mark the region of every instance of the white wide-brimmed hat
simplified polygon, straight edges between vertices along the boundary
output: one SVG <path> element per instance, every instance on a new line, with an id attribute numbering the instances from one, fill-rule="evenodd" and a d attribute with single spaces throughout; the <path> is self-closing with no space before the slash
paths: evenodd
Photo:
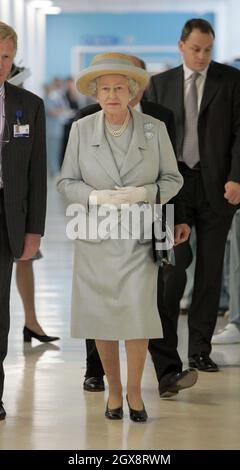
<path id="1" fill-rule="evenodd" d="M 90 82 L 101 76 L 106 75 L 118 74 L 126 76 L 133 79 L 138 83 L 140 88 L 145 88 L 149 80 L 149 76 L 147 71 L 139 67 L 135 66 L 128 55 L 120 53 L 110 52 L 112 53 L 105 53 L 96 55 L 93 59 L 90 66 L 87 68 L 82 70 L 79 74 L 76 81 L 76 86 L 79 91 L 80 92 L 85 95 L 91 95 L 92 91 L 89 86 Z"/>

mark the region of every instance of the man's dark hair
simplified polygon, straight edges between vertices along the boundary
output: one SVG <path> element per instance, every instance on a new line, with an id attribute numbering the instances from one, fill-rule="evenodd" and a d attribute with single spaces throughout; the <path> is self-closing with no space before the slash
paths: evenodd
<path id="1" fill-rule="evenodd" d="M 206 34 L 212 34 L 215 39 L 215 33 L 210 23 L 207 21 L 203 19 L 199 18 L 194 18 L 189 20 L 185 23 L 185 24 L 182 30 L 181 37 L 180 39 L 185 42 L 194 29 L 197 29 Z"/>

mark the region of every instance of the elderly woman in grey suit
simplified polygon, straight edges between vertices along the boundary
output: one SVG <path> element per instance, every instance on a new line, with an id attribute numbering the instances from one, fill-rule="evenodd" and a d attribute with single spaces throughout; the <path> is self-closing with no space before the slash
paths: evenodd
<path id="1" fill-rule="evenodd" d="M 101 105 L 102 110 L 75 122 L 72 127 L 58 184 L 59 191 L 64 194 L 70 203 L 80 203 L 85 219 L 81 218 L 81 229 L 87 220 L 89 230 L 87 234 L 81 233 L 75 243 L 72 301 L 72 319 L 71 328 L 73 337 L 95 339 L 109 386 L 109 394 L 105 416 L 110 419 L 121 419 L 123 415 L 122 388 L 120 374 L 119 351 L 118 340 L 125 340 L 127 360 L 127 398 L 131 420 L 139 422 L 148 420 L 141 394 L 141 382 L 149 339 L 162 337 L 161 323 L 157 307 L 157 267 L 154 263 L 151 254 L 151 241 L 131 236 L 133 230 L 120 230 L 116 237 L 116 226 L 122 225 L 126 228 L 126 221 L 123 216 L 127 207 L 140 207 L 146 210 L 155 202 L 158 183 L 160 187 L 161 200 L 163 204 L 177 194 L 182 185 L 182 178 L 178 170 L 173 150 L 164 124 L 149 116 L 135 111 L 128 107 L 128 103 L 138 91 L 139 87 L 144 88 L 148 81 L 148 75 L 146 71 L 137 67 L 118 53 L 99 54 L 93 60 L 91 66 L 81 72 L 77 81 L 77 88 L 82 94 L 95 96 Z M 103 221 L 103 209 L 109 207 L 109 214 L 115 215 L 115 224 L 110 223 L 110 231 L 98 230 L 95 237 L 91 236 L 90 229 L 95 225 L 99 229 Z"/>

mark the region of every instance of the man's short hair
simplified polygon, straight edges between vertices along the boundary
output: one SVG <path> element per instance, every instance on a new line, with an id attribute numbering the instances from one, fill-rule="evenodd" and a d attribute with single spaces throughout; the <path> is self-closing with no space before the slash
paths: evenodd
<path id="1" fill-rule="evenodd" d="M 185 23 L 185 24 L 182 30 L 181 36 L 180 40 L 181 39 L 184 43 L 195 28 L 206 34 L 212 34 L 214 39 L 215 37 L 215 33 L 210 23 L 207 21 L 203 19 L 199 18 L 194 18 L 189 20 Z"/>
<path id="2" fill-rule="evenodd" d="M 0 23 L 0 41 L 11 40 L 13 41 L 13 43 L 15 51 L 16 53 L 17 47 L 17 35 L 14 29 L 10 26 L 5 23 L 1 22 Z"/>

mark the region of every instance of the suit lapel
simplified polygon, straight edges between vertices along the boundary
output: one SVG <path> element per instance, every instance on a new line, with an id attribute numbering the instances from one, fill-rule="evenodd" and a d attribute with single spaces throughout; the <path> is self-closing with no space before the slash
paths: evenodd
<path id="1" fill-rule="evenodd" d="M 96 116 L 92 141 L 92 146 L 94 151 L 94 155 L 98 162 L 104 170 L 117 185 L 122 186 L 122 183 L 119 172 L 117 167 L 109 145 L 105 136 L 104 125 L 104 114 L 102 110 L 96 114 Z"/>
<path id="2" fill-rule="evenodd" d="M 205 110 L 210 103 L 214 97 L 218 89 L 219 85 L 219 78 L 220 74 L 218 73 L 214 67 L 214 63 L 212 62 L 209 67 L 207 75 L 202 99 L 201 104 L 199 115 Z"/>
<path id="3" fill-rule="evenodd" d="M 178 116 L 179 120 L 184 121 L 184 78 L 183 67 L 181 66 L 177 68 L 175 77 L 174 78 L 169 84 L 171 96 L 171 100 L 173 104 L 173 107 L 175 107 L 174 112 L 175 115 Z"/>
<path id="4" fill-rule="evenodd" d="M 177 68 L 172 80 L 169 83 L 169 92 L 170 94 L 169 99 L 169 103 L 173 103 L 172 104 L 171 108 L 174 114 L 175 118 L 175 125 L 178 130 L 177 135 L 177 156 L 179 156 L 181 152 L 183 143 L 184 133 L 184 119 L 185 121 L 184 112 L 184 78 L 183 65 Z"/>
<path id="5" fill-rule="evenodd" d="M 19 102 L 21 107 L 21 102 L 19 98 L 15 92 L 15 87 L 11 86 L 5 81 L 5 129 L 7 125 L 8 127 L 9 138 L 10 142 L 2 146 L 2 164 L 3 168 L 4 178 L 8 178 L 8 174 L 13 163 L 13 156 L 14 150 L 13 145 L 13 124 L 16 123 L 16 110 L 19 109 Z"/>
<path id="6" fill-rule="evenodd" d="M 143 160 L 143 156 L 141 150 L 147 148 L 146 141 L 144 134 L 143 120 L 141 113 L 129 108 L 133 119 L 133 131 L 132 136 L 127 154 L 124 161 L 120 171 L 120 176 L 123 177 L 133 169 L 137 165 Z"/>
<path id="7" fill-rule="evenodd" d="M 15 94 L 13 91 L 9 86 L 8 83 L 5 83 L 5 113 L 7 125 L 9 126 L 10 141 L 11 140 L 13 139 L 13 123 L 16 123 L 16 111 L 19 107 L 18 105 L 19 99 L 18 101 L 16 96 L 15 98 Z"/>

